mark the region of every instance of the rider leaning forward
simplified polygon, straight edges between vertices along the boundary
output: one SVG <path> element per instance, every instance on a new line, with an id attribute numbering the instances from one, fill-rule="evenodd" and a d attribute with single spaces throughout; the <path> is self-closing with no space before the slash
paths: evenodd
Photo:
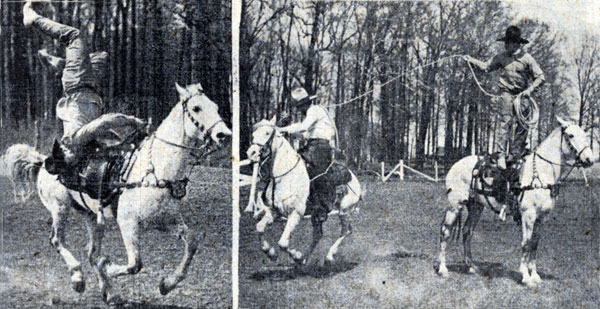
<path id="1" fill-rule="evenodd" d="M 336 134 L 336 130 L 334 122 L 324 107 L 316 104 L 316 95 L 310 96 L 304 88 L 296 88 L 291 92 L 293 106 L 302 116 L 304 120 L 277 129 L 281 132 L 292 134 L 300 135 L 304 138 L 305 142 L 304 146 L 299 150 L 307 165 L 307 170 L 311 180 L 309 202 L 313 207 L 313 211 L 317 211 L 316 215 L 324 221 L 328 212 L 332 209 L 335 198 L 335 187 L 330 184 L 327 177 L 322 177 L 326 172 L 332 163 Z"/>

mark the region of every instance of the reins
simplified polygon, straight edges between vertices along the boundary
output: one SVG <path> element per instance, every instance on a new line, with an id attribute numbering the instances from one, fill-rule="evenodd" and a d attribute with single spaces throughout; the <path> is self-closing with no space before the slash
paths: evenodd
<path id="1" fill-rule="evenodd" d="M 261 167 L 262 166 L 268 163 L 266 162 L 272 161 L 269 170 L 271 175 L 268 177 L 274 180 L 285 176 L 292 172 L 298 165 L 301 160 L 300 156 L 298 154 L 296 155 L 297 159 L 295 163 L 292 167 L 282 174 L 277 176 L 273 175 L 273 170 L 272 172 L 274 159 L 273 151 L 271 150 L 272 144 L 274 140 L 276 132 L 274 126 L 273 131 L 271 135 L 268 140 L 264 144 L 254 143 L 252 144 L 259 146 L 261 150 L 265 149 L 269 149 L 269 154 L 264 157 L 261 153 L 262 161 Z M 283 140 L 280 145 L 276 149 L 280 149 L 283 144 Z"/>
<path id="2" fill-rule="evenodd" d="M 182 142 L 177 144 L 159 136 L 154 132 L 150 137 L 148 150 L 149 160 L 149 165 L 145 174 L 140 181 L 119 183 L 114 185 L 121 188 L 130 189 L 142 187 L 154 186 L 160 188 L 169 188 L 173 197 L 179 199 L 185 197 L 185 188 L 189 182 L 189 178 L 195 166 L 200 165 L 197 163 L 191 164 L 191 167 L 184 178 L 178 180 L 158 179 L 154 173 L 154 168 L 152 154 L 153 145 L 156 139 L 168 145 L 179 148 L 192 151 L 191 155 L 199 159 L 215 151 L 205 151 L 210 148 L 211 140 L 202 144 L 201 147 L 196 147 L 185 145 L 184 141 L 187 136 L 185 129 L 185 116 L 182 119 Z M 187 102 L 195 96 L 204 95 L 199 91 L 182 101 L 182 114 L 186 115 L 198 129 L 203 130 L 203 126 L 193 117 L 187 109 Z M 203 132 L 202 141 L 206 141 L 211 131 L 215 126 L 224 121 L 220 119 L 210 126 L 207 130 Z M 151 183 L 146 179 L 151 173 L 154 177 L 155 183 Z M 136 151 L 141 149 L 142 142 Z M 194 152 L 200 152 L 200 155 L 195 155 Z M 129 164 L 134 164 L 130 160 Z"/>
<path id="3" fill-rule="evenodd" d="M 540 184 L 542 189 L 553 189 L 553 187 L 559 186 L 570 174 L 575 167 L 579 167 L 584 166 L 580 158 L 581 154 L 590 146 L 584 146 L 581 150 L 577 152 L 575 164 L 569 164 L 555 163 L 539 154 L 537 150 L 533 152 L 532 157 L 532 179 L 531 183 L 527 186 L 522 188 L 522 190 L 530 190 L 538 188 L 533 184 L 536 179 Z M 538 157 L 552 166 L 571 167 L 564 177 L 559 177 L 555 184 L 549 184 L 545 186 L 539 177 L 539 173 L 537 169 L 536 157 Z M 569 149 L 574 152 L 577 151 L 568 138 L 567 140 L 566 138 Z M 561 130 L 561 140 L 560 144 L 562 149 L 563 140 L 566 128 Z"/>

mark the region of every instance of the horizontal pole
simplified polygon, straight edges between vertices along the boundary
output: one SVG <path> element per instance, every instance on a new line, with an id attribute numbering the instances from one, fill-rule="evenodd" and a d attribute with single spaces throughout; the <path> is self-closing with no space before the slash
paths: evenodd
<path id="1" fill-rule="evenodd" d="M 434 182 L 438 182 L 435 179 L 421 172 L 410 167 L 406 165 L 404 165 L 404 167 L 415 173 L 424 177 Z"/>

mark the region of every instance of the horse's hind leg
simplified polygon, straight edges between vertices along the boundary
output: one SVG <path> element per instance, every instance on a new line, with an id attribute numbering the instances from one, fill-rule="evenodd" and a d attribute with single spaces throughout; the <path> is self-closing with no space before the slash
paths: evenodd
<path id="1" fill-rule="evenodd" d="M 63 258 L 66 263 L 71 274 L 71 286 L 76 292 L 81 293 L 85 290 L 85 280 L 81 268 L 81 264 L 64 245 L 64 233 L 65 223 L 68 217 L 69 211 L 69 206 L 56 204 L 48 205 L 47 206 L 51 213 L 52 219 L 52 230 L 50 238 L 50 243 L 58 252 Z"/>
<path id="2" fill-rule="evenodd" d="M 339 215 L 341 226 L 341 235 L 334 243 L 330 248 L 326 256 L 325 261 L 325 265 L 332 265 L 335 260 L 335 256 L 337 253 L 339 247 L 346 236 L 352 235 L 351 218 L 351 214 L 345 214 L 340 211 Z"/>
<path id="3" fill-rule="evenodd" d="M 302 261 L 302 265 L 307 263 L 309 258 L 318 244 L 321 239 L 323 235 L 323 227 L 322 229 L 323 222 L 319 220 L 316 216 L 311 216 L 312 230 L 312 241 L 308 251 L 306 255 Z"/>
<path id="4" fill-rule="evenodd" d="M 191 233 L 182 216 L 180 214 L 180 224 L 178 228 L 178 236 L 183 241 L 185 246 L 184 257 L 175 271 L 167 276 L 162 278 L 159 285 L 159 288 L 161 295 L 166 295 L 177 286 L 178 283 L 182 281 L 185 277 L 194 255 L 196 253 L 198 245 L 197 239 L 195 234 Z"/>
<path id="5" fill-rule="evenodd" d="M 465 226 L 463 235 L 464 257 L 464 261 L 470 273 L 476 273 L 477 268 L 472 261 L 471 245 L 472 235 L 473 231 L 479 220 L 483 209 L 482 205 L 478 203 L 469 203 L 468 213 L 467 218 L 465 222 Z"/>
<path id="6" fill-rule="evenodd" d="M 101 254 L 101 249 L 105 226 L 104 217 L 102 213 L 98 215 L 94 214 L 88 214 L 86 219 L 86 225 L 88 233 L 88 253 L 87 251 L 88 261 L 95 271 L 97 276 L 103 299 L 107 304 L 115 304 L 120 303 L 120 296 L 113 293 L 111 284 L 105 270 L 106 259 Z"/>

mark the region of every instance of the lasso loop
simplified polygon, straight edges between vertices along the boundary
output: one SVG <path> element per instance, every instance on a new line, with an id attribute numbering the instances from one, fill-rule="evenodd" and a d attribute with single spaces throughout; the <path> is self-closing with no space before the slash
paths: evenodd
<path id="1" fill-rule="evenodd" d="M 517 120 L 521 125 L 529 130 L 530 129 L 537 126 L 539 119 L 539 107 L 536 101 L 531 97 L 527 98 L 531 103 L 529 107 L 525 109 L 526 114 L 522 108 L 521 99 L 522 95 L 518 94 L 513 101 L 513 107 L 515 112 L 515 116 Z M 418 66 L 406 72 L 388 80 L 378 86 L 381 88 L 398 79 L 407 75 L 407 74 L 422 68 L 457 57 L 462 58 L 466 56 L 461 54 L 457 54 L 444 57 L 432 62 Z M 483 94 L 491 98 L 497 98 L 501 96 L 495 95 L 485 90 L 478 79 L 471 64 L 467 62 L 468 66 L 477 86 Z M 352 103 L 374 92 L 374 88 L 355 97 L 340 103 L 325 105 L 321 106 L 328 107 L 334 107 L 341 106 Z"/>

